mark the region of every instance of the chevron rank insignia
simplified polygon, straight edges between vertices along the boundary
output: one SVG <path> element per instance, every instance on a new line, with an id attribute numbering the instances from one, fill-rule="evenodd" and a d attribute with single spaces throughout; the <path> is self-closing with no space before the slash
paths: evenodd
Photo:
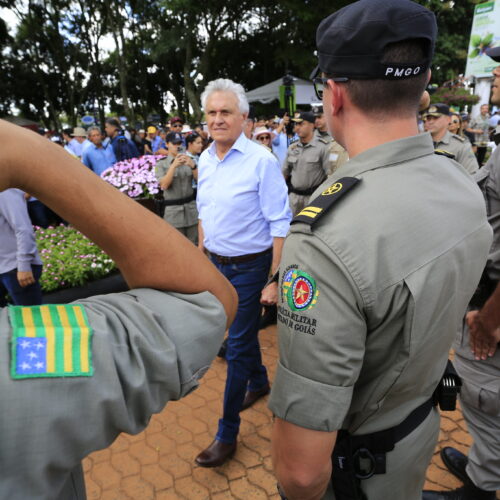
<path id="1" fill-rule="evenodd" d="M 296 216 L 291 223 L 295 223 L 300 222 L 305 223 L 311 226 L 317 222 L 325 213 L 349 191 L 359 183 L 360 179 L 352 177 L 345 177 L 340 179 L 326 189 Z"/>
<path id="2" fill-rule="evenodd" d="M 11 353 L 11 378 L 16 379 L 55 377 L 93 376 L 91 343 L 92 333 L 84 308 L 79 305 L 72 304 L 68 305 L 47 305 L 26 307 L 22 306 L 9 306 L 9 315 L 12 328 Z"/>

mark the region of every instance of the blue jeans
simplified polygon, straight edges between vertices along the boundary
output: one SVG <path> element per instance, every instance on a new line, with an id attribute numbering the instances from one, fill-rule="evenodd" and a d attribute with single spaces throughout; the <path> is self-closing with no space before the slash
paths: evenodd
<path id="1" fill-rule="evenodd" d="M 32 271 L 35 281 L 35 283 L 26 287 L 21 287 L 17 279 L 17 269 L 12 270 L 5 273 L 0 273 L 0 306 L 4 307 L 7 303 L 4 297 L 6 292 L 9 294 L 14 305 L 22 305 L 26 306 L 33 305 L 40 305 L 42 302 L 42 293 L 39 281 L 42 271 L 42 265 L 32 265 Z"/>
<path id="2" fill-rule="evenodd" d="M 231 443 L 235 442 L 239 429 L 240 421 L 239 413 L 242 406 L 246 390 L 254 391 L 262 389 L 269 383 L 266 370 L 262 363 L 258 335 L 261 307 L 260 301 L 261 291 L 267 282 L 273 254 L 269 253 L 244 263 L 223 265 L 212 259 L 212 261 L 223 275 L 228 279 L 237 291 L 239 302 L 237 313 L 234 321 L 229 330 L 226 355 L 227 365 L 227 377 L 224 395 L 223 416 L 219 423 L 216 440 L 226 443 Z"/>

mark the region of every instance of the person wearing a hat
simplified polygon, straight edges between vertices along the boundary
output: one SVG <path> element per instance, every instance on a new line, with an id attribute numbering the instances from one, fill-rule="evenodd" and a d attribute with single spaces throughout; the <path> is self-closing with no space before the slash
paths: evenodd
<path id="1" fill-rule="evenodd" d="M 315 123 L 315 133 L 320 137 L 330 140 L 330 154 L 329 158 L 330 162 L 328 174 L 329 176 L 349 159 L 348 155 L 344 148 L 329 134 L 325 115 L 322 106 L 316 108 L 314 112 L 316 118 Z"/>
<path id="2" fill-rule="evenodd" d="M 77 157 L 81 159 L 84 149 L 85 149 L 92 144 L 87 138 L 87 134 L 86 130 L 82 127 L 75 127 L 71 135 L 72 138 L 68 145 L 72 153 Z"/>
<path id="3" fill-rule="evenodd" d="M 471 174 L 475 173 L 479 168 L 477 160 L 472 150 L 471 144 L 463 137 L 456 134 L 452 134 L 449 130 L 451 115 L 450 110 L 448 105 L 441 103 L 434 103 L 424 113 L 423 117 L 425 131 L 430 132 L 436 150 L 444 151 L 453 155 L 453 159 L 459 163 Z"/>
<path id="4" fill-rule="evenodd" d="M 195 198 L 195 192 L 193 188 L 193 180 L 197 181 L 198 175 L 197 164 L 187 155 L 179 152 L 183 142 L 181 134 L 177 132 L 169 132 L 166 136 L 166 143 L 168 150 L 168 155 L 156 163 L 155 173 L 164 197 L 163 203 L 164 209 L 163 218 L 182 233 L 197 246 L 198 240 L 198 215 Z"/>
<path id="5" fill-rule="evenodd" d="M 152 154 L 167 154 L 166 146 L 164 142 L 160 136 L 158 130 L 155 126 L 152 125 L 147 128 L 147 140 L 149 143 L 149 147 Z"/>
<path id="6" fill-rule="evenodd" d="M 253 139 L 260 144 L 268 149 L 273 155 L 272 143 L 276 136 L 276 134 L 271 130 L 264 126 L 262 127 L 257 127 L 253 134 Z"/>
<path id="7" fill-rule="evenodd" d="M 439 414 L 431 398 L 442 377 L 455 332 L 483 271 L 492 239 L 482 195 L 466 171 L 445 155 L 436 155 L 430 134 L 419 134 L 416 116 L 422 95 L 428 83 L 437 30 L 435 14 L 411 0 L 359 0 L 339 10 L 321 22 L 316 35 L 319 65 L 312 75 L 332 135 L 347 150 L 350 160 L 332 174 L 312 195 L 310 203 L 293 220 L 284 247 L 279 271 L 278 330 L 280 353 L 269 405 L 275 417 L 272 434 L 273 467 L 283 496 L 294 499 L 319 499 L 420 500 L 426 472 L 439 435 Z"/>
<path id="8" fill-rule="evenodd" d="M 302 111 L 291 120 L 296 124 L 294 130 L 300 139 L 289 147 L 282 170 L 289 187 L 289 201 L 292 212 L 295 216 L 308 204 L 311 195 L 328 176 L 330 164 L 330 148 L 331 138 L 320 137 L 315 135 L 315 117 L 313 113 Z"/>
<path id="9" fill-rule="evenodd" d="M 469 305 L 463 327 L 456 339 L 454 365 L 462 380 L 460 396 L 461 409 L 473 441 L 467 456 L 453 447 L 446 447 L 441 450 L 441 458 L 449 471 L 465 484 L 454 491 L 424 491 L 422 500 L 493 500 L 497 498 L 496 491 L 500 489 L 500 338 L 500 148 L 497 148 L 488 161 L 474 176 L 484 196 L 490 225 L 493 229 L 494 239 L 478 290 Z M 500 106 L 500 65 L 494 69 L 491 99 L 493 105 Z M 500 46 L 486 50 L 486 55 L 492 58 L 495 62 L 500 63 Z"/>

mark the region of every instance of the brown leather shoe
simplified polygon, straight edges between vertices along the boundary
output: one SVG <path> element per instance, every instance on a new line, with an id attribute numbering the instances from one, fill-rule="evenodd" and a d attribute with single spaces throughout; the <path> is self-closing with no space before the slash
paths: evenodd
<path id="1" fill-rule="evenodd" d="M 261 398 L 269 394 L 270 392 L 270 388 L 269 384 L 261 389 L 257 391 L 248 391 L 246 392 L 241 411 L 242 411 L 250 407 L 254 404 Z"/>
<path id="2" fill-rule="evenodd" d="M 230 458 L 234 455 L 237 446 L 236 442 L 229 444 L 223 443 L 215 439 L 209 446 L 196 457 L 195 461 L 199 466 L 206 467 L 217 467 L 222 465 Z"/>

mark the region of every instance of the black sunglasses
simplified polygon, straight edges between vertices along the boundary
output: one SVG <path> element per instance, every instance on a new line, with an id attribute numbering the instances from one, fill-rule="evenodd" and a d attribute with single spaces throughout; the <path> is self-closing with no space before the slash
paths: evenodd
<path id="1" fill-rule="evenodd" d="M 312 80 L 314 87 L 315 93 L 317 98 L 321 101 L 323 97 L 323 93 L 328 81 L 330 80 L 338 82 L 346 82 L 350 79 L 346 77 L 332 77 L 328 78 L 318 77 L 313 77 Z"/>

